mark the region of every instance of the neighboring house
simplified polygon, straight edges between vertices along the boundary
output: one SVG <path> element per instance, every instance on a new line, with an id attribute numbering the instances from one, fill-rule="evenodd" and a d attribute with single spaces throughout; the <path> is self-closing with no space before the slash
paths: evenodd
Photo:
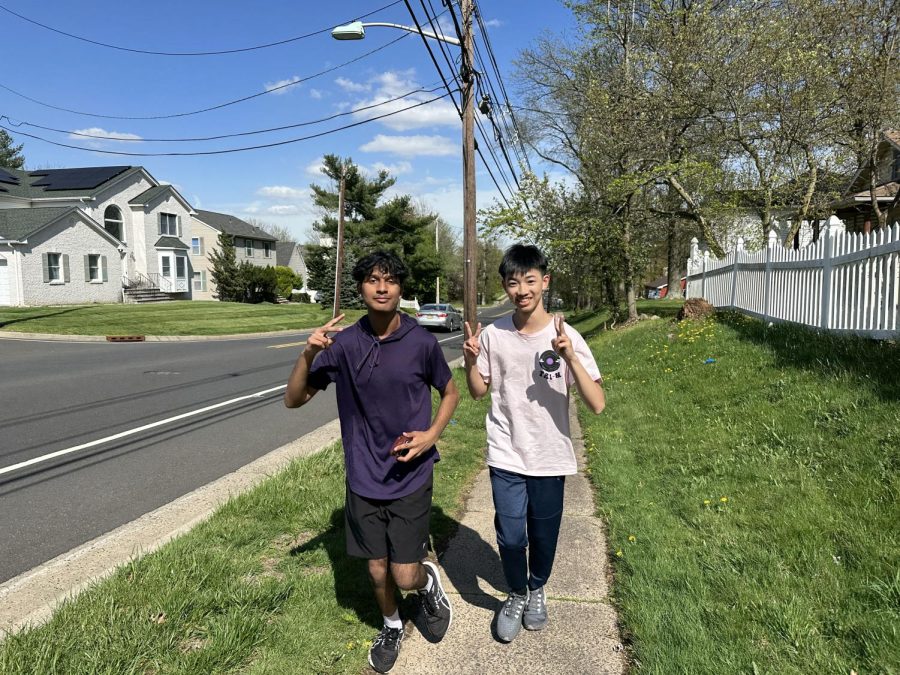
<path id="1" fill-rule="evenodd" d="M 214 250 L 218 251 L 218 234 L 223 233 L 233 236 L 237 263 L 247 262 L 260 267 L 273 266 L 277 265 L 276 250 L 277 239 L 259 228 L 229 214 L 197 209 L 193 219 L 196 231 L 191 240 L 192 261 L 194 265 L 193 284 L 196 299 L 215 299 L 215 285 L 211 275 L 212 265 L 207 254 Z"/>
<path id="2" fill-rule="evenodd" d="M 173 298 L 190 299 L 190 268 L 185 229 L 194 210 L 172 185 L 162 185 L 142 167 L 114 166 L 29 171 L 0 168 L 0 283 L 0 304 L 32 305 L 122 301 L 138 288 L 153 289 Z"/>
<path id="3" fill-rule="evenodd" d="M 305 288 L 308 272 L 301 248 L 296 242 L 289 242 L 279 241 L 276 245 L 276 265 L 288 267 L 294 271 L 294 273 L 301 277 Z"/>
<path id="4" fill-rule="evenodd" d="M 876 199 L 880 209 L 887 212 L 887 221 L 890 225 L 900 220 L 900 204 L 897 199 L 900 194 L 900 130 L 889 129 L 884 131 L 876 152 L 877 159 L 876 174 Z M 840 200 L 833 204 L 834 212 L 845 224 L 848 231 L 855 232 L 869 232 L 873 227 L 877 227 L 877 218 L 873 211 L 871 201 L 871 169 L 867 166 L 859 169 L 850 182 Z"/>

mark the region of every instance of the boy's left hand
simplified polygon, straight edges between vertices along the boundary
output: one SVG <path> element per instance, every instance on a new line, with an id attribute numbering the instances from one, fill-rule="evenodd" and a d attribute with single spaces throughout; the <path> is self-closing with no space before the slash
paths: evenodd
<path id="1" fill-rule="evenodd" d="M 553 350 L 568 363 L 574 353 L 571 341 L 565 330 L 565 317 L 561 314 L 555 314 L 554 320 L 557 336 L 552 342 Z"/>
<path id="2" fill-rule="evenodd" d="M 429 449 L 435 444 L 436 440 L 429 431 L 407 431 L 402 434 L 407 438 L 406 442 L 398 446 L 399 451 L 406 450 L 405 454 L 396 456 L 397 462 L 408 462 Z"/>

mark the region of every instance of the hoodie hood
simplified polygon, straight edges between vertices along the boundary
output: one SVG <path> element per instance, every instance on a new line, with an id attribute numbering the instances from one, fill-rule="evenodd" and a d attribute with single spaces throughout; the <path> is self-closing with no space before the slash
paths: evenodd
<path id="1" fill-rule="evenodd" d="M 379 339 L 375 334 L 367 315 L 362 317 L 359 321 L 360 330 L 358 336 L 360 349 L 363 355 L 360 361 L 356 364 L 355 371 L 358 379 L 366 371 L 366 379 L 371 378 L 372 373 L 379 363 L 382 346 L 400 340 L 410 332 L 418 327 L 418 323 L 403 312 L 399 312 L 400 324 L 396 330 L 383 338 Z"/>

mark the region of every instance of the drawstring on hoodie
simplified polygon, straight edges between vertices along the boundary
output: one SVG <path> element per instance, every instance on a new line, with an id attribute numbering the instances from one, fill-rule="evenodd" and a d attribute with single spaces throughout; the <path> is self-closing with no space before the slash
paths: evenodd
<path id="1" fill-rule="evenodd" d="M 381 341 L 376 337 L 370 335 L 372 342 L 370 346 L 356 367 L 356 372 L 358 376 L 364 365 L 374 350 L 375 353 L 369 368 L 369 378 L 371 380 L 372 372 L 379 362 L 380 355 Z"/>

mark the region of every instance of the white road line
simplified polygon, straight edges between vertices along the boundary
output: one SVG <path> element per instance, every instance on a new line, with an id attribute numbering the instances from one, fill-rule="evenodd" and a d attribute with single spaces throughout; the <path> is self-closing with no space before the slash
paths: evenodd
<path id="1" fill-rule="evenodd" d="M 0 468 L 0 475 L 61 456 L 123 438 L 157 427 L 194 416 L 246 400 L 261 397 L 273 392 L 286 388 L 286 384 L 236 398 L 155 422 L 87 443 L 54 452 L 9 466 Z"/>
<path id="2" fill-rule="evenodd" d="M 288 343 L 267 346 L 267 349 L 279 349 L 304 345 L 306 344 L 305 339 L 304 341 Z"/>
<path id="3" fill-rule="evenodd" d="M 438 343 L 441 343 L 460 338 L 462 336 L 460 335 L 455 335 L 439 340 L 438 339 Z"/>

